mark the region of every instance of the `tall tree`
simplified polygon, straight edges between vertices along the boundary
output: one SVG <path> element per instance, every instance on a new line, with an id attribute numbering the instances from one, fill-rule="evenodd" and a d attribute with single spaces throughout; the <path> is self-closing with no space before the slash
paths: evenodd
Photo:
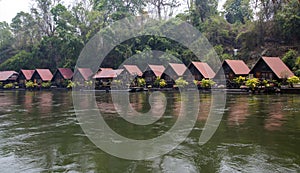
<path id="1" fill-rule="evenodd" d="M 8 23 L 6 22 L 0 22 L 0 48 L 6 47 L 6 46 L 10 45 L 13 37 Z"/>
<path id="2" fill-rule="evenodd" d="M 14 34 L 15 39 L 14 46 L 18 49 L 31 49 L 34 44 L 38 43 L 38 42 L 41 38 L 41 36 L 39 30 L 38 30 L 36 21 L 34 19 L 31 14 L 23 12 L 19 12 L 12 20 L 11 27 L 12 31 Z"/>
<path id="3" fill-rule="evenodd" d="M 156 13 L 157 16 L 159 20 L 162 20 L 164 15 L 164 19 L 165 18 L 169 17 L 173 15 L 173 10 L 177 7 L 181 5 L 179 1 L 177 0 L 146 0 L 147 3 L 150 9 L 153 9 L 153 11 L 148 11 L 151 13 Z"/>
<path id="4" fill-rule="evenodd" d="M 59 4 L 61 0 L 34 0 L 35 2 L 35 6 L 31 8 L 31 12 L 33 15 L 38 25 L 40 30 L 42 33 L 42 35 L 51 36 L 52 36 L 55 34 L 56 28 L 51 10 L 54 7 L 58 4 Z"/>
<path id="5" fill-rule="evenodd" d="M 252 10 L 250 6 L 250 0 L 227 0 L 224 5 L 225 13 L 225 17 L 228 22 L 232 24 L 236 22 L 240 22 L 244 25 L 246 21 L 252 19 Z"/>

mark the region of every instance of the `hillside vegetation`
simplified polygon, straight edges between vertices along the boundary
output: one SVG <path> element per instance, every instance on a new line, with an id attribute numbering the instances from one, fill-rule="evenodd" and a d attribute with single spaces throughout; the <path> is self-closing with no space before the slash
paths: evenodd
<path id="1" fill-rule="evenodd" d="M 13 18 L 10 24 L 6 22 L 0 22 L 0 70 L 12 70 L 42 68 L 49 68 L 53 70 L 59 67 L 67 67 L 74 68 L 77 59 L 83 47 L 93 36 L 111 23 L 128 16 L 147 14 L 161 20 L 165 20 L 171 16 L 190 23 L 206 36 L 215 49 L 221 60 L 226 59 L 243 59 L 250 67 L 261 56 L 280 56 L 296 74 L 300 75 L 300 4 L 298 0 L 280 1 L 268 0 L 264 1 L 260 0 L 227 0 L 223 7 L 223 12 L 217 11 L 218 0 L 189 0 L 185 1 L 171 0 L 131 0 L 127 1 L 119 0 L 110 1 L 106 0 L 84 0 L 67 7 L 60 0 L 33 0 L 34 4 L 30 13 L 20 12 Z M 178 58 L 186 64 L 195 58 L 191 51 L 173 41 L 166 38 L 151 36 L 145 36 L 129 40 L 116 48 L 108 55 L 115 58 L 108 59 L 104 66 L 117 68 L 124 59 L 144 50 L 157 50 L 166 51 Z M 186 11 L 173 16 L 177 8 L 184 5 L 188 6 Z M 234 56 L 234 49 L 238 50 Z"/>

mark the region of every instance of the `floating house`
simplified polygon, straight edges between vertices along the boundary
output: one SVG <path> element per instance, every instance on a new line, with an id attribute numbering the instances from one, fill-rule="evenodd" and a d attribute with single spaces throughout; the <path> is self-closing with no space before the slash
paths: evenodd
<path id="1" fill-rule="evenodd" d="M 13 71 L 0 71 L 0 82 L 4 85 L 10 83 L 12 83 L 17 82 L 18 76 L 19 74 L 17 72 Z"/>
<path id="2" fill-rule="evenodd" d="M 137 65 L 123 65 L 123 70 L 118 77 L 118 79 L 130 85 L 130 87 L 134 87 L 137 86 L 137 78 L 142 77 L 143 73 Z"/>
<path id="3" fill-rule="evenodd" d="M 187 69 L 187 67 L 183 64 L 173 63 L 169 63 L 169 64 L 162 75 L 161 78 L 165 80 L 167 84 L 167 87 L 173 87 L 175 83 L 175 79 L 176 80 L 184 75 Z"/>
<path id="4" fill-rule="evenodd" d="M 31 81 L 36 82 L 34 83 L 41 84 L 43 82 L 51 82 L 51 81 L 53 77 L 53 75 L 49 69 L 36 69 L 31 78 Z"/>
<path id="5" fill-rule="evenodd" d="M 19 74 L 18 81 L 20 87 L 25 87 L 25 83 L 31 80 L 33 73 L 34 75 L 35 70 L 27 70 L 21 69 Z"/>
<path id="6" fill-rule="evenodd" d="M 222 67 L 221 68 L 223 69 L 225 77 L 227 81 L 228 82 L 232 82 L 234 78 L 241 76 L 245 77 L 249 75 L 250 70 L 248 66 L 243 62 L 245 61 L 239 60 L 226 60 L 222 63 Z M 221 69 L 217 72 L 216 76 L 222 75 L 221 74 Z"/>
<path id="7" fill-rule="evenodd" d="M 142 77 L 145 79 L 147 87 L 149 85 L 154 85 L 154 83 L 157 77 L 161 77 L 165 70 L 165 67 L 162 65 L 148 65 L 143 74 Z"/>
<path id="8" fill-rule="evenodd" d="M 188 65 L 188 70 L 185 74 L 185 76 L 189 76 L 189 73 L 194 77 L 192 78 L 189 77 L 189 79 L 198 80 L 196 81 L 201 81 L 203 79 L 211 79 L 215 77 L 215 73 L 212 69 L 207 63 L 203 62 L 191 62 L 189 66 Z"/>
<path id="9" fill-rule="evenodd" d="M 107 69 L 103 70 L 102 68 L 102 71 L 98 71 L 93 77 L 96 81 L 97 87 L 110 87 L 110 85 L 113 79 L 116 79 L 123 71 L 123 69 L 111 70 Z"/>
<path id="10" fill-rule="evenodd" d="M 93 73 L 91 69 L 89 68 L 78 68 L 74 71 L 73 78 L 74 80 L 75 78 L 76 82 L 83 83 L 86 81 L 90 80 L 93 75 Z"/>
<path id="11" fill-rule="evenodd" d="M 69 68 L 58 68 L 54 74 L 53 77 L 52 81 L 56 86 L 61 87 L 66 87 L 67 83 L 65 82 L 68 80 L 72 80 L 73 74 L 72 70 Z"/>
<path id="12" fill-rule="evenodd" d="M 253 74 L 253 77 L 261 79 L 270 80 L 280 80 L 288 78 L 294 76 L 293 72 L 289 69 L 279 57 L 263 57 L 259 59 L 253 67 L 250 72 L 250 74 Z"/>

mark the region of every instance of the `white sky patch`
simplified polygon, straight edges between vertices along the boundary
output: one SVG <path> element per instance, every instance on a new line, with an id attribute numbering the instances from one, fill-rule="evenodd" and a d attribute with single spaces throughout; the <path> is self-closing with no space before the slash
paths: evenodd
<path id="1" fill-rule="evenodd" d="M 15 17 L 17 13 L 21 11 L 28 12 L 30 11 L 31 4 L 31 0 L 0 0 L 0 22 L 5 21 L 9 23 L 11 23 L 11 20 Z"/>
<path id="2" fill-rule="evenodd" d="M 8 23 L 11 23 L 11 21 L 17 14 L 17 13 L 22 11 L 30 13 L 30 9 L 33 5 L 34 1 L 32 0 L 0 0 L 0 22 L 5 21 Z M 61 2 L 64 4 L 70 5 L 73 0 L 65 0 Z M 67 3 L 64 3 L 65 2 Z"/>

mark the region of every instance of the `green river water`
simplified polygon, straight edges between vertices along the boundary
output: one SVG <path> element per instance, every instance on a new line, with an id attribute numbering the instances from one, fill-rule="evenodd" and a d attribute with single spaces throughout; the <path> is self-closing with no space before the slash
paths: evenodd
<path id="1" fill-rule="evenodd" d="M 211 94 L 200 94 L 200 110 L 197 122 L 187 139 L 174 150 L 157 158 L 145 161 L 136 161 L 120 159 L 110 155 L 98 148 L 86 137 L 77 120 L 72 101 L 72 92 L 62 91 L 41 91 L 37 92 L 17 91 L 0 91 L 0 172 L 8 173 L 15 172 L 112 172 L 120 173 L 133 172 L 176 172 L 180 173 L 189 172 L 231 172 L 260 172 L 264 173 L 285 172 L 300 172 L 300 95 L 259 95 L 237 94 L 227 94 L 225 112 L 219 127 L 209 142 L 202 146 L 198 145 L 198 140 L 207 118 L 211 101 Z M 151 138 L 163 133 L 170 129 L 178 117 L 178 109 L 180 109 L 180 94 L 175 92 L 164 93 L 169 102 L 164 115 L 155 125 L 151 126 L 135 128 L 122 119 L 115 110 L 109 93 L 96 92 L 97 103 L 106 121 L 112 129 L 124 136 L 138 139 Z M 147 98 L 150 93 L 143 92 L 139 93 L 130 93 L 131 106 L 140 112 L 146 112 L 150 108 Z"/>

